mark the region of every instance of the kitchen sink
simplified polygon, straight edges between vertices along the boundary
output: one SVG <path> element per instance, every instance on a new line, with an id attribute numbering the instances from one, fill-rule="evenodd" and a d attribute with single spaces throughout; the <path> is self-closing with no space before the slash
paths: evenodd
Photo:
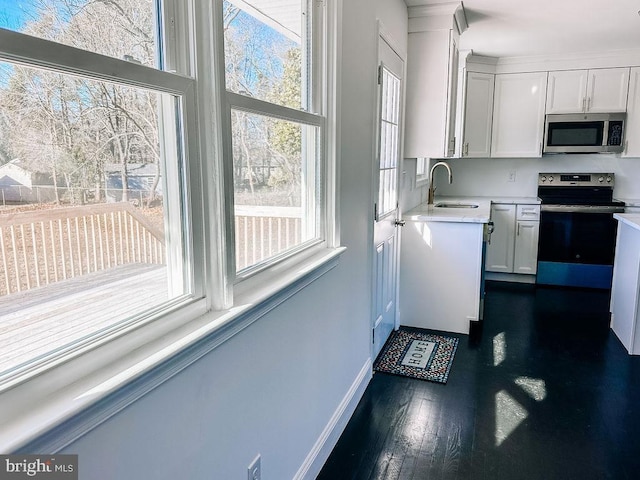
<path id="1" fill-rule="evenodd" d="M 470 203 L 447 202 L 439 202 L 434 205 L 435 207 L 440 208 L 478 208 L 478 204 Z"/>

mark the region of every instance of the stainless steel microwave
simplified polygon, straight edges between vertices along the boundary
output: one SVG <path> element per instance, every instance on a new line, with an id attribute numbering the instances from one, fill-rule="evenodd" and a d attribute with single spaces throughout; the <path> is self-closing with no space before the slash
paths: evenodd
<path id="1" fill-rule="evenodd" d="M 604 113 L 602 114 L 560 114 L 546 115 L 543 153 L 615 153 L 624 151 L 624 132 L 626 113 Z"/>

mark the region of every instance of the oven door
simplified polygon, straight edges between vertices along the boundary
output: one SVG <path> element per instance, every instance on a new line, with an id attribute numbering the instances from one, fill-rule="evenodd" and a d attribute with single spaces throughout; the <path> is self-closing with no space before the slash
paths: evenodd
<path id="1" fill-rule="evenodd" d="M 537 283 L 551 285 L 598 288 L 611 288 L 617 226 L 617 222 L 613 218 L 613 213 L 623 209 L 616 207 L 564 206 L 543 205 L 541 209 L 538 261 Z"/>

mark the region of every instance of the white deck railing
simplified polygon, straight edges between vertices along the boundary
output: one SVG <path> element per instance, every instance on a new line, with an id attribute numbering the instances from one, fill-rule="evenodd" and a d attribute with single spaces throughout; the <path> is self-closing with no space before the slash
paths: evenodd
<path id="1" fill-rule="evenodd" d="M 0 215 L 0 296 L 25 290 L 130 263 L 164 263 L 164 237 L 158 232 L 127 203 L 114 203 L 86 206 L 48 209 Z"/>
<path id="2" fill-rule="evenodd" d="M 267 207 L 235 205 L 236 270 L 241 270 L 284 251 L 301 243 L 302 239 L 302 209 L 298 207 Z"/>
<path id="3" fill-rule="evenodd" d="M 6 295 L 126 264 L 137 263 L 165 264 L 165 249 L 163 235 L 157 231 L 129 203 L 121 202 L 86 206 L 46 209 L 0 215 L 0 295 Z M 241 270 L 269 258 L 300 244 L 302 240 L 302 210 L 298 207 L 235 206 L 236 269 Z"/>

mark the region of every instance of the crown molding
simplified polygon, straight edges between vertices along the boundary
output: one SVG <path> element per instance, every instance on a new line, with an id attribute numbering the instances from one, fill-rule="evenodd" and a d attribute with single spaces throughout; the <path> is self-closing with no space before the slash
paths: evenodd
<path id="1" fill-rule="evenodd" d="M 448 2 L 444 3 L 407 7 L 409 22 L 414 25 L 425 25 L 425 29 L 431 30 L 455 28 L 460 36 L 468 27 L 468 23 L 463 3 L 461 2 Z"/>
<path id="2" fill-rule="evenodd" d="M 491 57 L 474 54 L 467 56 L 467 67 L 472 71 L 478 68 L 486 72 L 492 68 L 494 73 L 522 73 L 538 71 L 567 70 L 593 68 L 612 68 L 619 67 L 640 66 L 640 49 L 630 49 L 628 50 L 618 50 L 606 52 L 599 52 L 568 54 L 502 57 Z"/>

